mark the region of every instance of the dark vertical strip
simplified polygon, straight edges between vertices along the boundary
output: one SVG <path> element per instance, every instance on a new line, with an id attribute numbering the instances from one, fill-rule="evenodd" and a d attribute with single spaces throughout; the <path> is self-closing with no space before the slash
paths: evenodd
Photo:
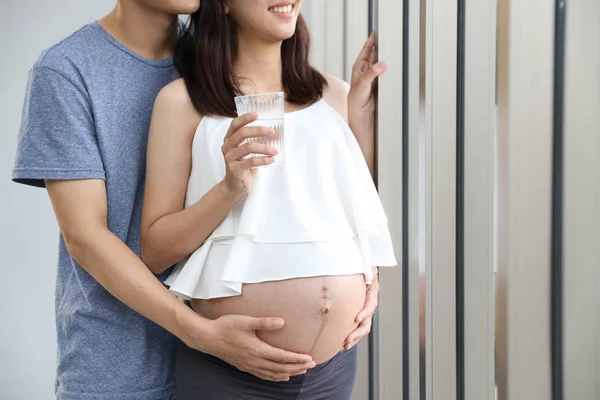
<path id="1" fill-rule="evenodd" d="M 465 400 L 465 365 L 464 304 L 464 253 L 465 249 L 464 236 L 464 204 L 465 182 L 464 174 L 465 160 L 465 35 L 465 14 L 466 0 L 458 0 L 457 25 L 457 110 L 456 120 L 457 124 L 456 169 L 456 282 L 455 286 L 456 294 L 456 367 L 457 391 L 456 396 L 457 400 Z"/>
<path id="2" fill-rule="evenodd" d="M 562 285 L 563 265 L 563 143 L 564 73 L 565 43 L 565 0 L 556 0 L 555 21 L 554 75 L 553 163 L 552 206 L 551 275 L 551 350 L 552 400 L 563 400 L 563 370 L 562 321 L 563 289 Z"/>
<path id="3" fill-rule="evenodd" d="M 368 361 L 369 379 L 369 400 L 380 400 L 379 387 L 379 315 L 376 309 L 372 322 L 372 327 L 371 332 L 368 338 L 369 362 Z M 369 35 L 376 29 L 376 6 L 375 2 L 379 0 L 368 0 L 368 33 Z M 376 115 L 375 122 L 376 126 L 375 129 L 376 135 L 378 131 L 377 126 L 377 113 L 375 110 Z M 375 153 L 375 157 L 377 160 L 377 150 Z M 376 147 L 377 149 L 377 134 L 376 136 Z M 375 107 L 377 107 L 377 100 L 376 102 Z"/>
<path id="4" fill-rule="evenodd" d="M 380 400 L 379 389 L 379 338 L 379 314 L 377 310 L 373 316 L 371 332 L 368 339 L 369 357 L 369 400 Z"/>
<path id="5" fill-rule="evenodd" d="M 367 34 L 370 35 L 373 31 L 375 27 L 375 22 L 374 18 L 375 10 L 375 4 L 373 3 L 377 0 L 369 0 L 368 3 L 368 30 Z"/>
<path id="6" fill-rule="evenodd" d="M 403 399 L 409 399 L 410 391 L 410 376 L 409 329 L 410 325 L 409 314 L 410 307 L 409 284 L 409 274 L 410 270 L 409 265 L 409 95 L 410 91 L 409 74 L 410 63 L 409 56 L 409 27 L 410 15 L 409 0 L 403 0 L 403 30 L 402 51 L 403 55 L 402 78 L 402 184 L 402 286 L 402 331 Z"/>

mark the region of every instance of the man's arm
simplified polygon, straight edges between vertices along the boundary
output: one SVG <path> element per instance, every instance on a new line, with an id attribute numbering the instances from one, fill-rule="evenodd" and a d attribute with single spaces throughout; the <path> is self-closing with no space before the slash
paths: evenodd
<path id="1" fill-rule="evenodd" d="M 107 208 L 105 184 L 103 180 L 45 181 L 68 250 L 73 258 L 105 288 L 120 301 L 172 333 L 190 347 L 218 357 L 244 371 L 249 372 L 263 379 L 274 381 L 286 381 L 291 376 L 303 373 L 314 365 L 311 357 L 285 351 L 268 345 L 256 337 L 256 330 L 277 330 L 283 326 L 283 320 L 276 318 L 254 318 L 242 316 L 227 316 L 214 321 L 203 318 L 181 302 L 163 286 L 135 254 L 107 228 Z"/>
<path id="2" fill-rule="evenodd" d="M 64 236 L 67 248 L 72 257 L 105 288 L 114 296 L 136 311 L 170 331 L 190 346 L 205 351 L 203 344 L 209 334 L 210 322 L 196 314 L 169 292 L 140 260 L 121 240 L 107 229 L 107 208 L 105 184 L 103 180 L 65 180 L 63 181 L 45 181 L 60 228 Z M 193 338 L 187 333 L 193 331 Z"/>

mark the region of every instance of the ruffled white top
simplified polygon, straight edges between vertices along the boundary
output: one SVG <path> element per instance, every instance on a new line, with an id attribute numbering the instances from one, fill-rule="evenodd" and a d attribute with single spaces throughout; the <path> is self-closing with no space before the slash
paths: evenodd
<path id="1" fill-rule="evenodd" d="M 284 164 L 257 169 L 252 188 L 247 196 L 240 200 L 199 249 L 176 266 L 166 281 L 172 292 L 182 299 L 206 299 L 241 295 L 243 283 L 255 283 L 305 277 L 363 274 L 368 284 L 373 279 L 372 266 L 396 266 L 396 261 L 384 211 L 359 145 L 344 119 L 324 101 L 320 100 L 307 108 L 285 114 Z M 190 207 L 225 177 L 226 168 L 220 149 L 232 118 L 203 117 L 197 129 L 192 144 L 192 166 L 187 189 L 185 207 Z"/>

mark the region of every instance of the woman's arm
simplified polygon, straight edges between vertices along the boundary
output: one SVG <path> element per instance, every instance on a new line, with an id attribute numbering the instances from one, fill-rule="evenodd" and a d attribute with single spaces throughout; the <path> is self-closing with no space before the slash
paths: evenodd
<path id="1" fill-rule="evenodd" d="M 222 149 L 227 171 L 224 180 L 220 182 L 192 206 L 184 209 L 184 204 L 191 167 L 193 136 L 201 119 L 192 104 L 183 81 L 179 80 L 167 86 L 159 93 L 155 105 L 149 135 L 145 192 L 141 228 L 141 258 L 153 272 L 159 273 L 188 256 L 200 247 L 227 215 L 238 200 L 250 190 L 254 174 L 253 167 L 273 163 L 275 152 L 266 145 L 255 142 L 242 144 L 247 137 L 262 137 L 275 134 L 271 128 L 261 127 L 245 127 L 258 117 L 250 114 L 234 118 L 226 135 Z M 245 158 L 251 153 L 267 155 Z"/>
<path id="2" fill-rule="evenodd" d="M 353 66 L 351 87 L 342 80 L 330 75 L 326 76 L 329 85 L 324 92 L 324 99 L 345 118 L 357 140 L 364 156 L 372 176 L 375 177 L 376 170 L 375 163 L 375 100 L 373 89 L 376 78 L 385 72 L 388 65 L 384 62 L 375 63 L 375 35 L 371 34 Z M 350 349 L 361 339 L 370 333 L 372 317 L 378 304 L 379 278 L 377 267 L 373 267 L 373 281 L 371 285 L 367 285 L 367 290 L 365 306 L 357 316 L 355 321 L 359 324 L 356 330 L 349 334 L 344 343 L 344 349 Z"/>
<path id="3" fill-rule="evenodd" d="M 375 177 L 375 98 L 373 89 L 376 79 L 387 70 L 387 64 L 383 62 L 375 63 L 375 37 L 373 33 L 366 42 L 353 66 L 351 86 L 341 79 L 331 75 L 326 75 L 328 85 L 324 91 L 324 99 L 345 118 L 357 140 L 372 176 Z"/>
<path id="4" fill-rule="evenodd" d="M 162 89 L 156 100 L 150 128 L 147 155 L 147 165 L 145 191 L 141 229 L 141 258 L 154 273 L 161 273 L 172 265 L 188 256 L 199 247 L 226 216 L 238 198 L 230 193 L 223 184 L 218 184 L 193 206 L 183 209 L 191 166 L 191 154 L 193 137 L 201 118 L 195 110 L 189 98 L 183 80 L 178 80 Z"/>
<path id="5" fill-rule="evenodd" d="M 341 115 L 348 123 L 357 140 L 372 176 L 374 175 L 375 165 L 375 143 L 374 120 L 373 115 L 360 118 L 349 118 L 348 112 L 350 85 L 341 79 L 332 75 L 326 74 L 327 86 L 324 91 L 324 100 Z"/>

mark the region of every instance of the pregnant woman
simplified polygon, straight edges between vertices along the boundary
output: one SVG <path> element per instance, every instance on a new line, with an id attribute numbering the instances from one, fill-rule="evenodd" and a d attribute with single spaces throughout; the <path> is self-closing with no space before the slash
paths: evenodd
<path id="1" fill-rule="evenodd" d="M 369 100 L 371 81 L 385 69 L 380 63 L 373 66 L 373 37 L 362 54 L 367 66 L 354 72 L 356 80 L 368 93 L 363 102 L 349 100 L 347 87 L 339 78 L 325 78 L 308 64 L 309 42 L 308 30 L 300 14 L 302 0 L 203 0 L 200 10 L 192 15 L 176 52 L 176 61 L 182 77 L 162 90 L 156 102 L 149 138 L 146 187 L 142 227 L 142 258 L 156 274 L 177 263 L 167 281 L 169 288 L 205 318 L 216 320 L 233 315 L 282 318 L 284 327 L 275 331 L 256 331 L 256 335 L 271 346 L 311 356 L 316 366 L 291 379 L 275 382 L 265 373 L 248 374 L 212 354 L 199 353 L 181 344 L 177 362 L 178 400 L 278 399 L 349 400 L 356 372 L 356 349 L 342 351 L 347 337 L 357 326 L 356 317 L 365 305 L 365 293 L 376 272 L 371 266 L 392 266 L 396 264 L 385 216 L 363 154 L 372 157 L 372 138 L 360 136 L 363 153 L 357 137 L 362 132 L 372 132 L 372 104 Z M 246 142 L 246 138 L 266 138 L 274 136 L 273 129 L 248 125 L 258 117 L 252 114 L 236 116 L 234 96 L 284 91 L 285 97 L 285 163 L 270 166 L 280 154 L 259 140 Z M 349 110 L 352 114 L 349 125 L 345 117 Z"/>

